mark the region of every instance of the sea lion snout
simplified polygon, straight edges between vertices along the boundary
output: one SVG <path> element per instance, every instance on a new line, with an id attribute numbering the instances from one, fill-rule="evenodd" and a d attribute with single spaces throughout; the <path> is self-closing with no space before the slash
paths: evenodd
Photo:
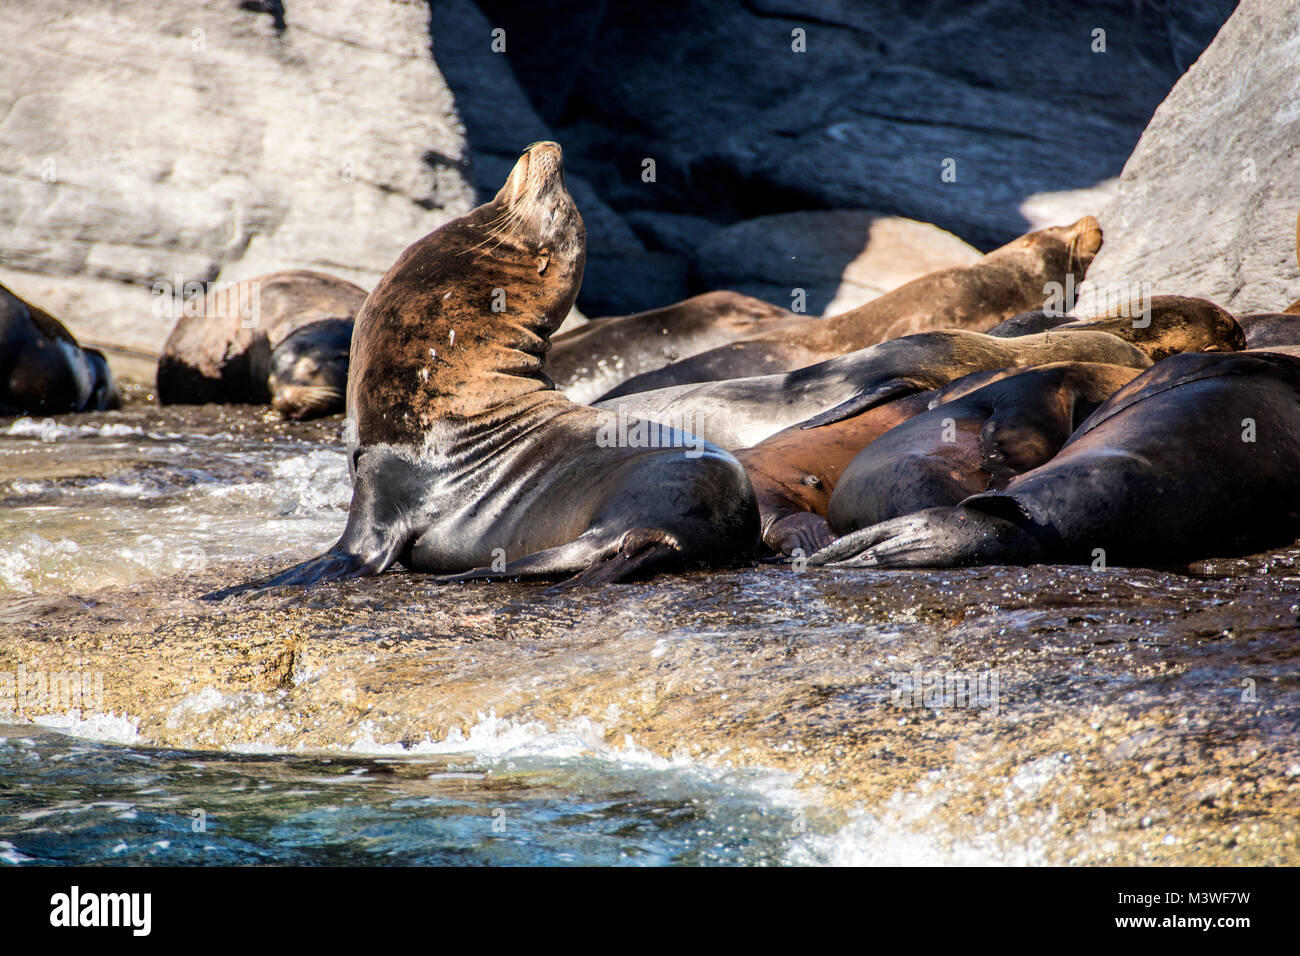
<path id="1" fill-rule="evenodd" d="M 523 153 L 513 169 L 498 199 L 505 202 L 511 231 L 540 254 L 571 253 L 576 249 L 575 237 L 585 233 L 581 218 L 565 183 L 562 148 L 554 142 L 544 141 L 530 145 Z"/>

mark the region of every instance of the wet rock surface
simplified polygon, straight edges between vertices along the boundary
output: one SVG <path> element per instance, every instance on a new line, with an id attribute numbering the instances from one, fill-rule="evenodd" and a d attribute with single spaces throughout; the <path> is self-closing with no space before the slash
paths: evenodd
<path id="1" fill-rule="evenodd" d="M 674 575 L 596 591 L 549 592 L 543 583 L 441 585 L 401 570 L 370 579 L 213 605 L 197 599 L 211 588 L 272 572 L 320 546 L 299 546 L 252 560 L 224 560 L 115 587 L 6 595 L 1 613 L 0 671 L 95 671 L 104 674 L 103 710 L 134 722 L 140 744 L 219 751 L 250 745 L 309 752 L 419 744 L 469 735 L 486 720 L 597 728 L 607 742 L 713 765 L 790 771 L 800 791 L 848 830 L 909 832 L 956 860 L 976 847 L 987 858 L 1066 863 L 1295 863 L 1300 764 L 1300 684 L 1295 667 L 1300 638 L 1300 550 L 1196 565 L 1191 575 L 1149 570 L 1047 567 L 928 572 L 801 571 L 778 565 Z M 979 680 L 965 703 L 915 700 L 907 685 L 919 666 L 921 678 Z M 223 409 L 220 427 L 273 444 L 284 439 L 257 411 Z M 124 412 L 60 419 L 83 425 L 160 413 L 131 406 Z M 45 471 L 56 484 L 83 470 L 51 461 Z M 196 431 L 216 428 L 193 409 Z"/>

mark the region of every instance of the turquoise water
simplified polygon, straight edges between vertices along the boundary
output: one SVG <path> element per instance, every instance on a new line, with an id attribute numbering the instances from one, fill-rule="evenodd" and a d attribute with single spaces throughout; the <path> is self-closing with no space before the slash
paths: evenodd
<path id="1" fill-rule="evenodd" d="M 760 865 L 782 863 L 807 826 L 802 809 L 774 801 L 757 775 L 647 766 L 589 755 L 524 754 L 489 758 L 451 755 L 421 757 L 242 754 L 156 749 L 92 742 L 31 726 L 0 728 L 0 864 L 39 865 L 373 865 Z"/>

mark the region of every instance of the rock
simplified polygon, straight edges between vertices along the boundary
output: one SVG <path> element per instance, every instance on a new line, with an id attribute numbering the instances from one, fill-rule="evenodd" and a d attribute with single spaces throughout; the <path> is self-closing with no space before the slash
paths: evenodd
<path id="1" fill-rule="evenodd" d="M 804 289 L 806 310 L 810 314 L 836 314 L 853 308 L 926 273 L 947 267 L 968 265 L 982 257 L 980 252 L 951 234 L 932 225 L 864 210 L 803 211 L 760 217 L 720 229 L 699 247 L 694 265 L 700 284 L 706 288 L 728 287 L 790 309 L 793 289 Z"/>
<path id="2" fill-rule="evenodd" d="M 493 30 L 500 27 L 468 0 L 442 0 L 432 5 L 431 22 L 435 58 L 453 93 L 467 133 L 471 158 L 470 175 L 481 202 L 494 196 L 524 147 L 537 140 L 558 139 L 565 148 L 566 181 L 586 224 L 589 255 L 577 305 L 588 315 L 624 314 L 665 305 L 687 296 L 685 259 L 668 253 L 650 254 L 623 217 L 612 209 L 585 174 L 592 163 L 580 154 L 570 154 L 566 140 L 558 137 L 537 114 L 511 68 L 511 50 L 527 40 L 515 30 L 505 32 L 505 53 L 493 51 Z"/>
<path id="3" fill-rule="evenodd" d="M 370 287 L 409 242 L 475 205 L 464 134 L 453 98 L 430 56 L 426 10 L 422 6 L 346 0 L 329 4 L 290 4 L 279 17 L 225 0 L 162 6 L 142 0 L 122 0 L 111 5 L 55 2 L 7 7 L 5 38 L 0 44 L 0 223 L 4 261 L 0 279 L 65 319 L 78 337 L 159 349 L 172 323 L 152 318 L 151 287 L 155 281 L 233 280 L 290 267 L 317 268 Z"/>
<path id="4" fill-rule="evenodd" d="M 1088 273 L 1089 285 L 1079 303 L 1079 312 L 1092 311 L 1099 294 L 1114 295 L 1136 283 L 1148 284 L 1151 294 L 1172 293 L 1210 298 L 1234 312 L 1278 311 L 1300 295 L 1300 279 L 1296 259 L 1296 218 L 1300 202 L 1300 84 L 1294 65 L 1300 57 L 1300 3 L 1295 0 L 1245 0 L 1206 50 L 1159 107 L 1124 168 L 1115 199 L 1100 214 L 1106 242 Z"/>
<path id="5" fill-rule="evenodd" d="M 1233 0 L 1161 5 L 1105 0 L 1059 5 L 1022 0 L 861 3 L 800 0 L 693 0 L 675 5 L 671 30 L 653 5 L 611 4 L 565 16 L 516 0 L 479 0 L 490 21 L 509 34 L 508 58 L 530 99 L 564 145 L 572 164 L 614 209 L 628 216 L 642 210 L 700 216 L 722 223 L 801 208 L 868 208 L 936 223 L 983 249 L 999 246 L 1032 227 L 1019 209 L 1028 196 L 1094 187 L 1118 174 L 1153 110 L 1230 14 Z M 656 160 L 656 182 L 646 184 L 639 175 L 646 157 Z M 941 180 L 943 159 L 956 160 L 956 182 Z M 1093 52 L 1096 30 L 1104 30 L 1105 52 Z M 804 53 L 793 50 L 795 30 L 803 30 Z"/>

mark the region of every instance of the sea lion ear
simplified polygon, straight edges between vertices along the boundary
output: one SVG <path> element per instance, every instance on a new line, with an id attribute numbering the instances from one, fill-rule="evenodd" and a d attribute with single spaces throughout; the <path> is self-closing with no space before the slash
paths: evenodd
<path id="1" fill-rule="evenodd" d="M 549 263 L 550 252 L 549 249 L 543 249 L 539 254 L 537 270 L 539 275 L 543 275 Z"/>

